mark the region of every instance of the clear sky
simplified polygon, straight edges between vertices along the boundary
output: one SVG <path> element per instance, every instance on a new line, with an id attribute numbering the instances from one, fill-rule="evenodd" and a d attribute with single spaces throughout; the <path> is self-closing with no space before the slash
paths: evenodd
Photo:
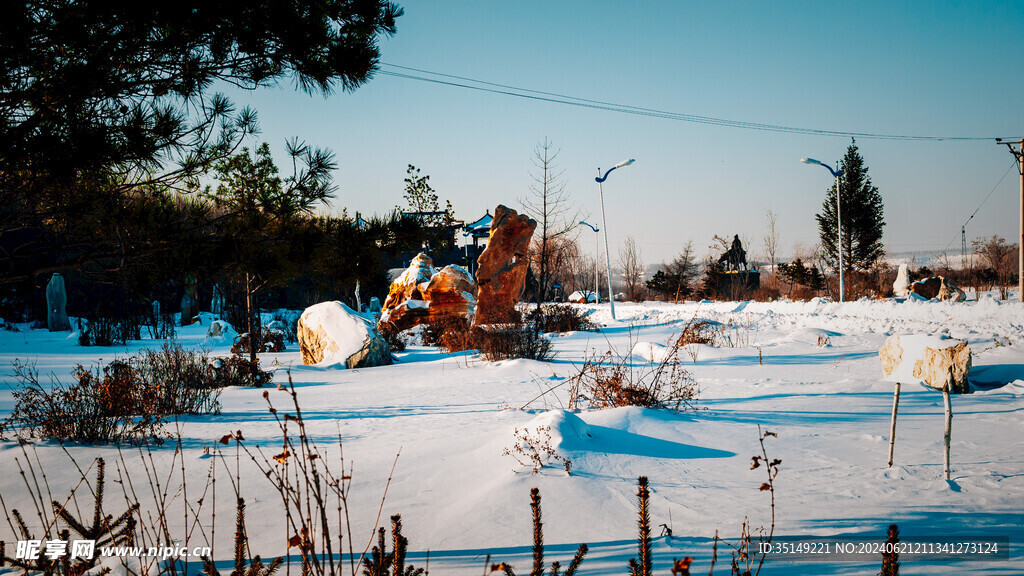
<path id="1" fill-rule="evenodd" d="M 395 37 L 381 41 L 383 71 L 401 72 L 397 65 L 593 100 L 738 121 L 847 132 L 922 136 L 985 137 L 984 141 L 895 141 L 859 137 L 857 143 L 885 203 L 885 243 L 890 252 L 960 251 L 960 227 L 989 194 L 993 193 L 967 227 L 967 239 L 998 234 L 1014 242 L 1020 210 L 1011 154 L 993 139 L 1024 136 L 1024 2 L 683 2 L 406 0 Z M 798 162 L 805 155 L 830 163 L 842 157 L 851 138 L 742 129 L 576 107 L 378 74 L 355 93 L 307 96 L 288 84 L 252 93 L 229 92 L 235 103 L 257 109 L 264 139 L 279 153 L 292 135 L 337 153 L 335 208 L 380 214 L 401 203 L 407 163 L 421 168 L 443 201 L 451 200 L 460 219 L 473 220 L 499 203 L 518 208 L 530 185 L 534 148 L 547 137 L 561 152 L 557 160 L 571 198 L 599 225 L 597 170 L 631 157 L 637 162 L 612 174 L 604 188 L 613 255 L 628 234 L 636 239 L 648 264 L 669 259 L 691 238 L 702 255 L 714 235 L 749 237 L 753 253 L 761 253 L 766 211 L 776 212 L 783 254 L 818 242 L 815 216 L 832 181 L 827 170 Z M 580 240 L 588 251 L 595 244 L 589 230 Z"/>

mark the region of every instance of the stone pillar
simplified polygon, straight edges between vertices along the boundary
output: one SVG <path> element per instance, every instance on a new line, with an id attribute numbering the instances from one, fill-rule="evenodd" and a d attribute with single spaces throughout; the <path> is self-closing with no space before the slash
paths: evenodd
<path id="1" fill-rule="evenodd" d="M 187 292 L 182 296 L 181 303 L 180 326 L 187 326 L 192 324 L 193 320 L 197 313 L 197 309 L 193 300 Z"/>
<path id="2" fill-rule="evenodd" d="M 219 284 L 215 284 L 213 288 L 213 293 L 211 301 L 210 311 L 219 317 L 222 317 L 224 313 L 224 295 L 220 292 Z"/>
<path id="3" fill-rule="evenodd" d="M 71 327 L 66 311 L 67 298 L 64 280 L 60 273 L 54 273 L 51 278 L 46 287 L 47 308 L 47 318 L 48 328 L 50 332 L 69 331 Z"/>

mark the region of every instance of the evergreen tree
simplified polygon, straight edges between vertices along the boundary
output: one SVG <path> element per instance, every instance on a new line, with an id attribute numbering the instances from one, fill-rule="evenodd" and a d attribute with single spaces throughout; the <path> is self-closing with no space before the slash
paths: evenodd
<path id="1" fill-rule="evenodd" d="M 419 215 L 415 219 L 422 227 L 425 234 L 424 239 L 426 251 L 436 257 L 439 253 L 443 253 L 453 248 L 453 238 L 450 231 L 455 221 L 454 210 L 450 201 L 446 201 L 446 206 L 444 210 L 440 208 L 438 195 L 429 183 L 430 175 L 421 175 L 421 170 L 410 163 L 407 167 L 407 175 L 405 179 L 405 191 L 403 196 L 411 212 Z M 396 207 L 396 212 L 402 212 L 401 207 Z"/>
<path id="2" fill-rule="evenodd" d="M 651 279 L 646 282 L 647 289 L 663 295 L 676 301 L 690 295 L 693 290 L 691 284 L 697 273 L 696 264 L 693 257 L 693 245 L 690 241 L 681 253 L 670 264 L 663 264 Z"/>
<path id="3" fill-rule="evenodd" d="M 306 239 L 308 216 L 316 203 L 325 202 L 332 196 L 331 172 L 336 168 L 332 154 L 292 141 L 287 148 L 297 167 L 300 163 L 305 167 L 286 179 L 281 178 L 271 156 L 269 146 L 264 142 L 251 156 L 248 149 L 217 163 L 215 169 L 219 183 L 217 190 L 206 192 L 220 213 L 217 221 L 225 252 L 222 256 L 232 279 L 239 284 L 244 295 L 245 329 L 248 334 L 250 359 L 254 361 L 262 344 L 257 295 L 263 288 L 284 283 L 295 275 L 295 264 L 304 260 L 299 244 Z"/>
<path id="4" fill-rule="evenodd" d="M 854 140 L 850 145 L 841 163 L 842 174 L 839 193 L 842 224 L 842 251 L 844 272 L 868 269 L 884 255 L 882 240 L 884 223 L 883 203 L 877 187 L 873 186 L 863 159 Z M 834 183 L 828 192 L 820 213 L 816 215 L 820 236 L 822 257 L 826 264 L 834 269 L 838 269 L 836 189 Z"/>
<path id="5" fill-rule="evenodd" d="M 307 92 L 352 91 L 373 76 L 379 58 L 378 37 L 395 33 L 395 20 L 403 10 L 388 0 L 312 0 L 301 3 L 261 0 L 244 3 L 203 3 L 196 5 L 156 3 L 107 3 L 88 0 L 31 1 L 5 4 L 0 24 L 0 270 L 0 283 L 46 271 L 42 264 L 51 254 L 41 250 L 54 242 L 71 246 L 89 244 L 88 249 L 57 250 L 60 265 L 79 268 L 96 261 L 122 261 L 117 252 L 123 231 L 107 229 L 95 231 L 109 241 L 94 243 L 94 230 L 112 206 L 165 189 L 192 191 L 198 188 L 198 178 L 216 162 L 235 153 L 243 137 L 256 129 L 255 115 L 247 109 L 239 112 L 213 87 L 225 83 L 248 90 L 273 85 L 286 78 Z"/>

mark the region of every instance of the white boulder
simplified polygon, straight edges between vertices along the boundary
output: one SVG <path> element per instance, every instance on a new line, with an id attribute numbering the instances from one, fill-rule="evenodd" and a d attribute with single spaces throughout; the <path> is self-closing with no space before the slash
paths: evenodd
<path id="1" fill-rule="evenodd" d="M 897 277 L 893 284 L 893 289 L 895 296 L 902 297 L 907 297 L 910 293 L 910 284 L 908 272 L 908 267 L 906 263 L 899 264 L 899 268 Z"/>
<path id="2" fill-rule="evenodd" d="M 970 392 L 967 377 L 971 367 L 971 351 L 966 342 L 939 335 L 905 335 L 888 337 L 879 354 L 885 380 L 904 383 L 921 382 L 940 390 L 947 387 L 951 392 L 958 393 Z"/>
<path id="3" fill-rule="evenodd" d="M 306 309 L 299 318 L 297 326 L 297 335 L 303 364 L 326 366 L 344 364 L 346 368 L 358 368 L 391 364 L 393 360 L 387 343 L 376 329 L 372 321 L 359 314 L 341 302 L 331 301 L 317 304 Z"/>

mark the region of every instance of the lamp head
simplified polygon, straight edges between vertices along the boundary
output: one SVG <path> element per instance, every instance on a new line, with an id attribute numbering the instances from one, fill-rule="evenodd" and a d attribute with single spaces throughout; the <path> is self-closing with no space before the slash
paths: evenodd
<path id="1" fill-rule="evenodd" d="M 615 165 L 614 168 L 618 168 L 630 165 L 635 162 L 635 159 L 630 159 L 621 162 Z"/>
<path id="2" fill-rule="evenodd" d="M 815 159 L 809 158 L 803 158 L 802 157 L 801 162 L 805 164 L 812 164 L 810 165 L 816 164 L 820 165 L 823 163 Z"/>

